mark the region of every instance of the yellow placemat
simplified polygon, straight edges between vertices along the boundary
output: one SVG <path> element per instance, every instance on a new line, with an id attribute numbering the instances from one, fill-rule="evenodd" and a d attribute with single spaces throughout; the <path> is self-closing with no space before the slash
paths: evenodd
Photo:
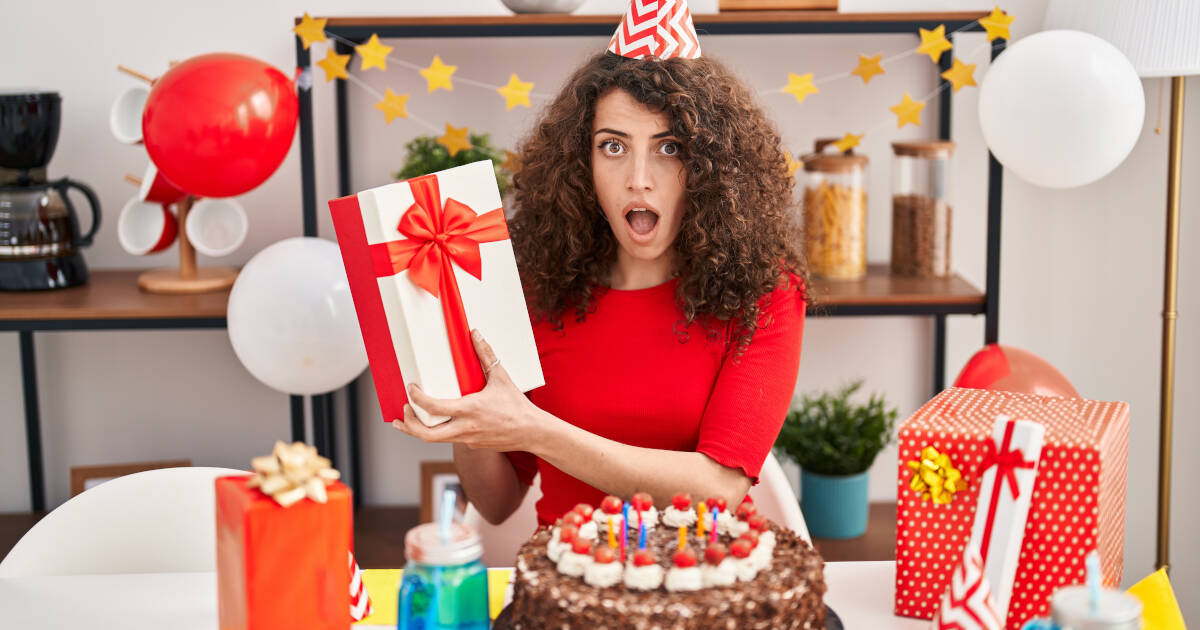
<path id="1" fill-rule="evenodd" d="M 365 569 L 363 573 L 363 582 L 372 601 L 373 613 L 354 625 L 396 626 L 398 619 L 398 591 L 403 571 L 398 569 Z M 505 597 L 512 569 L 498 569 L 488 568 L 489 615 L 491 619 L 495 619 L 503 607 Z"/>

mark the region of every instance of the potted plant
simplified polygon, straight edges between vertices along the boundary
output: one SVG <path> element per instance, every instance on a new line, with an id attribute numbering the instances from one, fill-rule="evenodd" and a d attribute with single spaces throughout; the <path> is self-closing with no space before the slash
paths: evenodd
<path id="1" fill-rule="evenodd" d="M 489 134 L 470 134 L 468 139 L 472 146 L 468 149 L 461 150 L 452 156 L 444 145 L 438 144 L 436 136 L 417 136 L 405 145 L 407 153 L 404 165 L 401 170 L 394 174 L 395 179 L 399 181 L 482 160 L 492 160 L 502 198 L 511 180 L 511 174 L 501 166 L 505 159 L 504 150 L 490 146 Z"/>
<path id="2" fill-rule="evenodd" d="M 891 441 L 897 416 L 896 408 L 887 408 L 883 395 L 873 394 L 864 405 L 849 400 L 864 384 L 859 380 L 835 392 L 825 392 L 815 397 L 803 396 L 800 404 L 789 412 L 775 445 L 777 449 L 801 466 L 801 508 L 811 535 L 824 538 L 851 538 L 863 535 L 866 531 L 868 504 L 868 471 L 879 452 Z"/>

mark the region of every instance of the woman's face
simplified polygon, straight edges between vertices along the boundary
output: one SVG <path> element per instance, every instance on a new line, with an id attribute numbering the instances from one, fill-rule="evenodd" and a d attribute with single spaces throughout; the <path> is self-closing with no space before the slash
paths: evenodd
<path id="1" fill-rule="evenodd" d="M 672 246 L 679 231 L 684 208 L 685 190 L 685 172 L 681 161 L 682 143 L 670 133 L 668 116 L 650 110 L 623 90 L 614 89 L 601 96 L 597 102 L 593 128 L 592 173 L 599 203 L 620 246 L 618 264 L 625 267 L 649 264 L 668 267 L 672 261 Z"/>

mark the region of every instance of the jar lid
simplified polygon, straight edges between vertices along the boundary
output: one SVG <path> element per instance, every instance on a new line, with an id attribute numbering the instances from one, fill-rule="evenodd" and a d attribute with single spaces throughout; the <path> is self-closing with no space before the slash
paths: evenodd
<path id="1" fill-rule="evenodd" d="M 411 528 L 405 536 L 405 555 L 408 560 L 420 564 L 438 566 L 449 566 L 460 565 L 475 561 L 481 558 L 483 550 L 481 538 L 474 528 L 460 523 L 453 523 L 450 528 L 449 535 L 444 541 L 441 537 L 439 527 L 436 523 L 424 523 Z"/>
<path id="2" fill-rule="evenodd" d="M 54 103 L 61 102 L 61 97 L 59 93 L 55 92 L 23 91 L 19 90 L 5 90 L 0 93 L 0 103 L 6 104 L 43 102 L 48 103 Z"/>
<path id="3" fill-rule="evenodd" d="M 1100 630 L 1139 629 L 1142 612 L 1142 604 L 1140 600 L 1126 593 L 1110 589 L 1101 589 L 1096 609 L 1091 608 L 1088 586 L 1077 585 L 1062 588 L 1056 591 L 1051 599 L 1052 617 L 1055 624 L 1061 627 L 1069 627 L 1075 630 Z"/>
<path id="4" fill-rule="evenodd" d="M 840 138 L 820 138 L 815 140 L 813 153 L 801 156 L 805 171 L 810 172 L 848 172 L 860 170 L 868 164 L 868 156 L 855 154 L 852 148 L 843 152 L 827 151 L 825 150 Z"/>
<path id="5" fill-rule="evenodd" d="M 931 158 L 949 157 L 956 145 L 953 141 L 933 140 L 915 140 L 913 141 L 897 141 L 892 143 L 894 154 L 898 156 L 905 156 Z"/>

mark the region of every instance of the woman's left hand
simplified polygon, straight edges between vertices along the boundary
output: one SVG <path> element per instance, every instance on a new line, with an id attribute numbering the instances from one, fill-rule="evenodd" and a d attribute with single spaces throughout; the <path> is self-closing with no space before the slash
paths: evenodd
<path id="1" fill-rule="evenodd" d="M 534 419 L 537 409 L 515 385 L 502 364 L 498 362 L 494 351 L 477 330 L 472 332 L 473 344 L 482 365 L 487 383 L 481 391 L 455 399 L 439 399 L 429 396 L 415 384 L 408 387 L 409 400 L 433 415 L 450 416 L 450 420 L 434 427 L 424 426 L 409 403 L 404 406 L 404 420 L 393 420 L 393 427 L 427 442 L 461 443 L 472 449 L 487 449 L 495 451 L 529 451 L 538 426 Z"/>

